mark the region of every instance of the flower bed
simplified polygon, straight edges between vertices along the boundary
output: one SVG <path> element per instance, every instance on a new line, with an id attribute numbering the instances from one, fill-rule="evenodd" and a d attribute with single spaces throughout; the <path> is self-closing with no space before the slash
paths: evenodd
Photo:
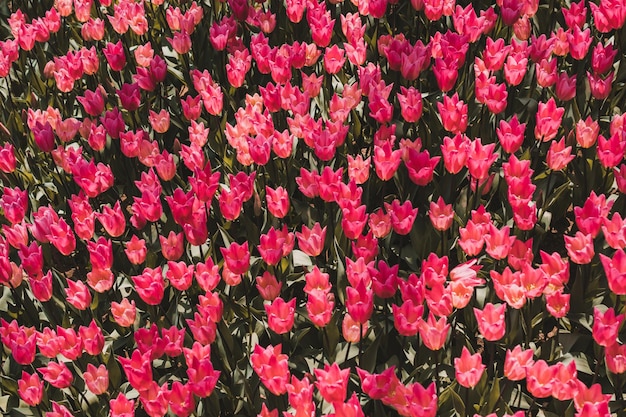
<path id="1" fill-rule="evenodd" d="M 626 412 L 623 392 L 626 351 L 622 328 L 626 290 L 626 179 L 625 68 L 620 63 L 626 47 L 626 4 L 617 0 L 539 3 L 535 1 L 462 2 L 430 0 L 277 1 L 15 0 L 1 3 L 0 105 L 0 342 L 0 412 L 13 416 L 274 416 L 619 416 Z"/>

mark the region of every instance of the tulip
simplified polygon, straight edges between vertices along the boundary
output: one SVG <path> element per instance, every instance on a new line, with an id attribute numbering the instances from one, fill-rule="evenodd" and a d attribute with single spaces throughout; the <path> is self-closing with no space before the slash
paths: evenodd
<path id="1" fill-rule="evenodd" d="M 562 8 L 563 16 L 568 27 L 571 28 L 575 26 L 581 28 L 586 20 L 587 9 L 584 0 L 577 3 L 573 2 L 571 3 L 569 8 Z"/>
<path id="2" fill-rule="evenodd" d="M 180 417 L 188 417 L 196 410 L 196 401 L 193 393 L 190 388 L 190 384 L 188 383 L 184 385 L 179 381 L 174 381 L 170 392 L 169 403 L 171 409 L 174 414 Z"/>
<path id="3" fill-rule="evenodd" d="M 36 369 L 42 374 L 45 381 L 56 388 L 62 389 L 67 388 L 72 384 L 73 376 L 72 372 L 69 369 L 64 362 L 59 362 L 49 361 L 46 367 L 41 367 Z"/>
<path id="4" fill-rule="evenodd" d="M 572 57 L 576 60 L 580 60 L 584 59 L 588 51 L 592 41 L 590 28 L 583 30 L 577 26 L 573 26 L 570 30 L 567 36 L 570 44 L 570 53 Z"/>
<path id="5" fill-rule="evenodd" d="M 532 396 L 539 398 L 545 398 L 552 395 L 554 384 L 554 379 L 556 375 L 557 368 L 553 366 L 549 366 L 544 360 L 539 360 L 529 367 L 527 373 L 527 387 Z"/>
<path id="6" fill-rule="evenodd" d="M 459 239 L 458 243 L 460 246 L 468 256 L 474 256 L 478 255 L 481 251 L 483 247 L 484 243 L 484 237 L 481 229 L 471 220 L 467 222 L 466 227 L 459 228 L 460 239 Z"/>
<path id="7" fill-rule="evenodd" d="M 258 343 L 254 348 L 253 352 L 250 356 L 250 360 L 255 371 L 267 389 L 274 395 L 281 395 L 287 392 L 287 383 L 290 377 L 290 373 L 288 367 L 288 359 L 287 355 L 281 353 L 282 347 L 281 343 L 275 346 L 270 345 L 266 348 L 262 348 Z"/>
<path id="8" fill-rule="evenodd" d="M 533 350 L 531 349 L 522 350 L 521 345 L 516 345 L 513 350 L 507 349 L 505 359 L 504 370 L 504 374 L 506 378 L 512 381 L 519 381 L 525 379 L 529 368 L 534 365 L 533 354 Z"/>
<path id="9" fill-rule="evenodd" d="M 330 403 L 343 402 L 347 394 L 347 386 L 349 375 L 349 369 L 340 369 L 336 362 L 331 365 L 326 364 L 323 369 L 314 369 L 314 373 L 316 378 L 315 385 L 324 399 L 326 401 Z"/>
<path id="10" fill-rule="evenodd" d="M 619 329 L 624 319 L 624 314 L 620 314 L 616 315 L 614 308 L 609 308 L 603 312 L 598 307 L 594 307 L 594 321 L 592 331 L 592 335 L 597 344 L 607 347 L 613 344 L 617 343 Z"/>
<path id="11" fill-rule="evenodd" d="M 153 305 L 157 305 L 162 301 L 164 294 L 164 282 L 161 267 L 155 268 L 144 268 L 142 275 L 132 276 L 132 280 L 136 290 L 141 298 L 146 304 Z"/>
<path id="12" fill-rule="evenodd" d="M 112 71 L 121 71 L 126 64 L 126 59 L 123 45 L 121 40 L 114 44 L 109 42 L 102 50 Z"/>
<path id="13" fill-rule="evenodd" d="M 626 151 L 626 141 L 622 140 L 620 134 L 613 134 L 607 139 L 602 135 L 598 135 L 597 147 L 598 159 L 603 167 L 608 168 L 614 168 L 622 162 L 624 154 Z"/>
<path id="14" fill-rule="evenodd" d="M 591 64 L 592 69 L 594 74 L 600 74 L 598 75 L 606 74 L 613 66 L 613 62 L 616 56 L 618 51 L 613 46 L 613 44 L 609 44 L 606 46 L 599 42 L 594 48 L 592 53 Z"/>
<path id="15" fill-rule="evenodd" d="M 278 334 L 284 334 L 290 331 L 294 324 L 296 299 L 294 297 L 286 303 L 281 297 L 277 297 L 269 304 L 264 305 L 265 310 L 268 317 L 268 324 L 271 330 Z"/>
<path id="16" fill-rule="evenodd" d="M 462 352 L 460 357 L 454 359 L 455 372 L 455 376 L 460 385 L 467 388 L 474 388 L 480 380 L 487 366 L 482 363 L 482 358 L 480 353 L 471 354 L 465 345 L 463 347 Z"/>
<path id="17" fill-rule="evenodd" d="M 546 157 L 546 161 L 550 169 L 557 171 L 559 171 L 565 168 L 571 160 L 573 160 L 575 156 L 571 155 L 572 147 L 570 146 L 565 147 L 565 140 L 564 136 L 561 140 L 552 142 L 549 149 Z"/>
<path id="18" fill-rule="evenodd" d="M 453 139 L 447 136 L 443 138 L 443 144 L 441 145 L 441 149 L 444 162 L 444 166 L 448 172 L 455 174 L 461 171 L 466 165 L 469 153 L 468 153 L 471 142 L 469 138 L 462 134 L 456 134 Z"/>
<path id="19" fill-rule="evenodd" d="M 423 305 L 415 305 L 412 300 L 408 300 L 400 306 L 392 305 L 392 308 L 394 320 L 394 326 L 400 335 L 405 336 L 413 336 L 417 334 L 419 330 L 419 323 L 421 322 L 424 309 Z"/>
<path id="20" fill-rule="evenodd" d="M 124 394 L 120 392 L 116 398 L 109 401 L 111 417 L 134 417 L 134 400 L 129 400 Z"/>
<path id="21" fill-rule="evenodd" d="M 89 291 L 88 287 L 81 281 L 73 281 L 69 278 L 67 279 L 68 287 L 66 290 L 66 300 L 74 307 L 79 310 L 86 310 L 90 306 L 92 299 L 91 293 Z"/>
<path id="22" fill-rule="evenodd" d="M 450 329 L 450 325 L 447 321 L 446 316 L 443 316 L 436 320 L 432 312 L 429 312 L 427 320 L 421 320 L 418 325 L 420 335 L 425 346 L 429 349 L 433 351 L 439 350 L 444 346 L 448 333 Z"/>
<path id="23" fill-rule="evenodd" d="M 438 108 L 444 129 L 455 134 L 460 133 L 464 133 L 467 127 L 467 111 L 468 107 L 463 101 L 459 99 L 457 92 L 452 97 L 444 96 L 443 102 L 437 103 Z"/>
<path id="24" fill-rule="evenodd" d="M 83 378 L 87 387 L 89 391 L 96 395 L 100 395 L 106 392 L 108 388 L 109 382 L 109 377 L 107 369 L 103 363 L 97 368 L 91 363 L 87 365 L 87 370 L 83 374 Z"/>
<path id="25" fill-rule="evenodd" d="M 33 407 L 37 406 L 41 401 L 43 397 L 43 392 L 44 386 L 38 375 L 35 372 L 31 375 L 22 370 L 22 375 L 18 381 L 18 393 L 21 399 L 30 406 Z"/>
<path id="26" fill-rule="evenodd" d="M 595 253 L 593 245 L 593 239 L 592 235 L 583 233 L 582 231 L 578 231 L 575 236 L 564 236 L 565 244 L 568 254 L 573 262 L 579 264 L 585 264 L 590 263 Z"/>
<path id="27" fill-rule="evenodd" d="M 408 200 L 401 204 L 396 198 L 391 204 L 385 202 L 385 208 L 391 217 L 391 223 L 394 231 L 400 235 L 405 235 L 409 233 L 413 226 L 413 224 L 417 215 L 418 209 L 413 207 L 410 201 Z"/>
<path id="28" fill-rule="evenodd" d="M 111 302 L 111 312 L 116 323 L 122 327 L 128 327 L 132 325 L 135 321 L 136 315 L 136 309 L 134 300 L 129 302 L 128 298 L 123 298 L 120 303 L 116 302 L 115 301 Z"/>
<path id="29" fill-rule="evenodd" d="M 495 305 L 490 303 L 487 303 L 482 311 L 476 308 L 473 310 L 477 321 L 480 333 L 487 341 L 496 341 L 501 339 L 506 332 L 505 319 L 506 304 Z"/>

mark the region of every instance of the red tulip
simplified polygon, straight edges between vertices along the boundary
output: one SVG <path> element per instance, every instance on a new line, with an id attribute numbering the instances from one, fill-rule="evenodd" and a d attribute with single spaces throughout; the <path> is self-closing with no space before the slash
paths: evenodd
<path id="1" fill-rule="evenodd" d="M 571 28 L 575 26 L 582 28 L 586 20 L 587 9 L 584 0 L 577 3 L 573 2 L 570 5 L 569 9 L 565 7 L 561 8 L 567 27 Z"/>
<path id="2" fill-rule="evenodd" d="M 0 171 L 7 173 L 11 173 L 16 169 L 16 164 L 15 151 L 13 145 L 7 142 L 0 148 Z"/>
<path id="3" fill-rule="evenodd" d="M 566 72 L 561 72 L 558 77 L 556 84 L 556 94 L 560 101 L 568 101 L 573 99 L 576 95 L 576 84 L 577 80 L 576 75 L 568 76 Z"/>
<path id="4" fill-rule="evenodd" d="M 624 226 L 625 224 L 619 213 L 614 213 L 612 218 L 608 221 L 608 214 L 603 220 L 602 231 L 607 243 L 611 248 L 616 249 L 623 249 L 626 245 L 626 235 Z"/>
<path id="5" fill-rule="evenodd" d="M 59 362 L 49 361 L 46 367 L 41 367 L 36 369 L 42 374 L 45 381 L 56 388 L 62 389 L 67 388 L 72 384 L 73 376 L 72 372 L 69 369 L 64 362 Z"/>
<path id="6" fill-rule="evenodd" d="M 121 209 L 120 203 L 118 200 L 113 208 L 108 205 L 102 207 L 102 213 L 96 213 L 96 216 L 107 232 L 111 237 L 118 237 L 122 235 L 126 228 L 126 223 L 124 215 Z"/>
<path id="7" fill-rule="evenodd" d="M 147 255 L 147 250 L 146 245 L 144 239 L 140 239 L 134 234 L 129 241 L 125 242 L 125 253 L 130 263 L 135 265 L 139 265 L 144 262 Z"/>
<path id="8" fill-rule="evenodd" d="M 129 400 L 124 394 L 120 392 L 116 398 L 109 401 L 111 417 L 134 417 L 135 413 L 134 412 L 134 400 Z"/>
<path id="9" fill-rule="evenodd" d="M 284 334 L 290 331 L 294 324 L 296 299 L 294 297 L 286 303 L 281 297 L 277 297 L 269 304 L 264 305 L 266 313 L 268 317 L 268 324 L 271 330 L 278 334 Z"/>
<path id="10" fill-rule="evenodd" d="M 445 167 L 448 172 L 455 174 L 459 172 L 466 164 L 469 153 L 468 153 L 471 142 L 468 137 L 462 134 L 456 134 L 454 138 L 446 137 L 443 138 L 443 145 L 441 145 L 441 149 Z"/>
<path id="11" fill-rule="evenodd" d="M 501 339 L 504 335 L 506 331 L 505 320 L 506 304 L 495 305 L 490 303 L 486 303 L 483 310 L 475 308 L 473 309 L 477 321 L 480 333 L 487 341 L 496 341 Z"/>
<path id="12" fill-rule="evenodd" d="M 547 103 L 539 103 L 536 118 L 536 126 L 534 131 L 536 139 L 545 142 L 549 141 L 555 137 L 561 124 L 564 112 L 564 108 L 555 106 L 557 105 L 553 98 L 550 98 Z"/>
<path id="13" fill-rule="evenodd" d="M 368 321 L 373 311 L 373 291 L 367 288 L 364 281 L 359 281 L 356 287 L 346 287 L 346 308 L 351 317 L 358 322 L 362 324 Z"/>
<path id="14" fill-rule="evenodd" d="M 565 147 L 565 137 L 558 141 L 553 141 L 550 146 L 550 148 L 546 157 L 546 161 L 550 169 L 558 171 L 563 169 L 567 166 L 570 161 L 574 159 L 574 155 L 571 155 L 572 148 L 569 146 Z"/>
<path id="15" fill-rule="evenodd" d="M 43 302 L 48 301 L 52 298 L 52 272 L 51 270 L 44 274 L 40 271 L 35 275 L 29 275 L 29 283 L 31 290 L 33 294 L 38 300 Z"/>
<path id="16" fill-rule="evenodd" d="M 254 352 L 251 354 L 250 358 L 253 368 L 267 389 L 274 395 L 281 395 L 287 392 L 287 383 L 290 377 L 290 373 L 288 367 L 288 356 L 281 353 L 282 347 L 281 343 L 275 346 L 270 345 L 266 348 L 262 348 L 258 343 L 254 348 Z"/>
<path id="17" fill-rule="evenodd" d="M 504 65 L 504 73 L 506 82 L 510 85 L 516 86 L 520 84 L 526 74 L 528 65 L 528 60 L 526 55 L 522 53 L 513 53 L 508 56 Z"/>
<path id="18" fill-rule="evenodd" d="M 405 336 L 413 336 L 417 334 L 419 330 L 419 324 L 422 319 L 424 309 L 423 305 L 415 305 L 412 300 L 408 300 L 400 306 L 392 305 L 394 321 L 394 326 L 400 335 Z"/>
<path id="19" fill-rule="evenodd" d="M 626 141 L 622 140 L 620 134 L 612 134 L 608 140 L 602 135 L 598 135 L 597 148 L 597 153 L 598 159 L 603 167 L 608 168 L 613 168 L 622 162 L 626 148 Z"/>
<path id="20" fill-rule="evenodd" d="M 465 253 L 469 256 L 474 256 L 478 255 L 481 251 L 483 247 L 484 243 L 484 236 L 481 229 L 471 220 L 467 222 L 465 229 L 464 227 L 459 228 L 460 239 L 459 239 L 458 243 Z"/>
<path id="21" fill-rule="evenodd" d="M 438 156 L 430 157 L 430 153 L 426 150 L 419 152 L 410 148 L 406 151 L 408 156 L 405 160 L 405 165 L 409 173 L 409 177 L 413 183 L 422 186 L 428 185 L 433 180 L 435 169 L 442 157 Z"/>
<path id="22" fill-rule="evenodd" d="M 576 60 L 580 60 L 584 59 L 588 51 L 592 41 L 590 28 L 583 30 L 578 26 L 572 26 L 567 36 L 570 44 L 570 53 L 572 57 Z"/>
<path id="23" fill-rule="evenodd" d="M 626 345 L 615 343 L 615 344 L 608 346 L 605 351 L 605 362 L 609 371 L 615 374 L 623 374 L 626 370 Z"/>
<path id="24" fill-rule="evenodd" d="M 425 346 L 430 350 L 435 351 L 441 349 L 445 344 L 450 328 L 450 324 L 447 323 L 446 315 L 436 319 L 432 312 L 429 312 L 427 320 L 421 320 L 419 323 L 419 332 Z"/>
<path id="25" fill-rule="evenodd" d="M 76 96 L 77 100 L 82 104 L 84 109 L 86 113 L 92 116 L 99 116 L 103 112 L 105 103 L 102 95 L 103 89 L 99 86 L 93 91 L 89 90 L 85 90 L 84 96 Z"/>
<path id="26" fill-rule="evenodd" d="M 141 392 L 146 390 L 153 381 L 152 376 L 152 369 L 150 357 L 150 353 L 148 352 L 141 354 L 138 350 L 134 350 L 130 358 L 118 357 L 118 359 L 131 386 Z"/>
<path id="27" fill-rule="evenodd" d="M 315 376 L 316 378 L 315 385 L 324 399 L 326 401 L 330 403 L 339 402 L 343 402 L 347 394 L 347 386 L 349 374 L 349 369 L 340 369 L 336 362 L 331 365 L 326 364 L 323 369 L 314 369 Z"/>
<path id="28" fill-rule="evenodd" d="M 194 341 L 199 343 L 204 346 L 210 345 L 216 338 L 217 329 L 216 322 L 212 320 L 208 315 L 208 311 L 205 309 L 199 309 L 199 311 L 194 314 L 194 319 L 186 319 L 187 324 L 191 330 Z"/>
<path id="29" fill-rule="evenodd" d="M 28 193 L 26 190 L 22 190 L 18 187 L 12 188 L 4 187 L 2 196 L 0 198 L 0 206 L 4 213 L 4 217 L 12 224 L 20 223 L 24 218 L 29 206 Z"/>
<path id="30" fill-rule="evenodd" d="M 60 344 L 62 340 L 58 337 L 55 331 L 48 327 L 45 327 L 43 332 L 37 333 L 37 347 L 39 348 L 39 352 L 45 357 L 51 359 L 56 358 L 59 353 L 61 348 Z M 13 322 L 17 326 L 17 322 Z"/>
<path id="31" fill-rule="evenodd" d="M 603 312 L 598 307 L 594 307 L 594 321 L 592 331 L 592 335 L 595 341 L 600 345 L 606 347 L 611 345 L 617 343 L 618 333 L 621 325 L 624 320 L 624 314 L 620 314 L 616 315 L 613 308 L 609 308 Z"/>
<path id="32" fill-rule="evenodd" d="M 10 348 L 13 357 L 18 364 L 23 365 L 28 365 L 32 364 L 35 358 L 36 350 L 36 334 L 30 330 L 22 327 L 18 331 L 3 338 L 3 340 L 10 338 L 9 342 L 5 344 Z"/>
<path id="33" fill-rule="evenodd" d="M 367 221 L 366 205 L 361 205 L 357 207 L 347 206 L 342 211 L 343 214 L 341 222 L 344 233 L 347 238 L 353 240 L 357 239 L 361 234 Z"/>
<path id="34" fill-rule="evenodd" d="M 72 328 L 65 328 L 58 326 L 57 327 L 56 331 L 59 344 L 60 352 L 63 356 L 71 361 L 78 359 L 83 354 L 83 340 L 79 333 L 78 333 Z"/>
<path id="35" fill-rule="evenodd" d="M 112 71 L 121 71 L 126 64 L 126 58 L 123 45 L 121 39 L 115 44 L 109 42 L 102 50 Z"/>
<path id="36" fill-rule="evenodd" d="M 224 258 L 225 264 L 229 270 L 236 274 L 244 274 L 248 269 L 250 265 L 250 253 L 248 247 L 248 243 L 247 241 L 240 245 L 233 241 L 227 248 L 221 246 L 220 250 Z"/>
<path id="37" fill-rule="evenodd" d="M 21 399 L 30 406 L 35 407 L 42 401 L 44 386 L 38 375 L 35 372 L 31 375 L 22 370 L 22 375 L 18 381 L 18 393 Z"/>
<path id="38" fill-rule="evenodd" d="M 110 269 L 113 264 L 113 252 L 111 240 L 101 236 L 96 242 L 92 241 L 87 242 L 87 248 L 89 253 L 92 269 Z"/>
<path id="39" fill-rule="evenodd" d="M 140 297 L 146 304 L 153 305 L 157 305 L 162 301 L 164 294 L 164 282 L 161 267 L 155 268 L 144 268 L 143 274 L 131 277 L 136 290 Z"/>
<path id="40" fill-rule="evenodd" d="M 91 293 L 89 291 L 88 287 L 80 280 L 75 282 L 68 278 L 67 280 L 68 286 L 66 290 L 66 300 L 74 307 L 79 310 L 86 310 L 90 306 L 92 299 Z"/>
<path id="41" fill-rule="evenodd" d="M 180 381 L 174 381 L 170 392 L 169 401 L 170 408 L 174 414 L 180 417 L 188 417 L 196 410 L 196 403 L 194 395 L 190 388 L 190 384 L 183 385 Z"/>
<path id="42" fill-rule="evenodd" d="M 198 283 L 201 288 L 205 291 L 212 291 L 216 287 L 219 282 L 220 278 L 219 271 L 219 266 L 214 264 L 211 258 L 209 258 L 203 263 L 197 263 L 195 266 L 195 276 Z"/>
<path id="43" fill-rule="evenodd" d="M 114 180 L 113 174 L 110 167 L 102 163 L 95 164 L 93 160 L 87 162 L 86 160 L 80 159 L 72 167 L 72 173 L 74 180 L 88 197 L 93 198 L 101 194 L 113 186 Z"/>
<path id="44" fill-rule="evenodd" d="M 533 350 L 531 349 L 522 350 L 521 345 L 516 345 L 513 350 L 507 349 L 505 358 L 504 369 L 504 374 L 506 378 L 512 381 L 519 381 L 525 379 L 529 368 L 534 365 L 533 354 Z"/>
<path id="45" fill-rule="evenodd" d="M 184 291 L 188 289 L 191 285 L 194 274 L 194 265 L 188 265 L 184 262 L 180 262 L 168 261 L 168 269 L 165 275 L 171 285 L 175 288 L 180 291 Z"/>
<path id="46" fill-rule="evenodd" d="M 393 151 L 390 142 L 386 142 L 381 146 L 375 146 L 374 151 L 374 162 L 376 174 L 381 180 L 386 181 L 392 178 L 400 164 L 401 150 L 397 149 Z"/>
<path id="47" fill-rule="evenodd" d="M 575 236 L 564 236 L 565 244 L 568 254 L 573 262 L 579 264 L 585 264 L 590 263 L 595 253 L 593 245 L 593 239 L 592 235 L 583 233 L 582 231 L 578 231 Z"/>
<path id="48" fill-rule="evenodd" d="M 93 318 L 88 327 L 80 326 L 79 331 L 79 335 L 83 342 L 83 346 L 85 351 L 89 354 L 93 356 L 99 355 L 104 347 L 104 336 L 100 327 L 96 323 Z"/>
<path id="49" fill-rule="evenodd" d="M 468 388 L 474 388 L 480 380 L 486 367 L 482 362 L 482 358 L 480 353 L 471 354 L 465 345 L 463 347 L 462 352 L 460 357 L 454 359 L 455 373 L 456 379 L 461 386 Z"/>
<path id="50" fill-rule="evenodd" d="M 282 282 L 278 282 L 275 276 L 269 272 L 265 271 L 262 276 L 256 276 L 256 286 L 262 298 L 266 301 L 272 301 L 279 296 L 282 286 Z"/>
<path id="51" fill-rule="evenodd" d="M 169 401 L 169 395 L 168 384 L 166 383 L 160 386 L 154 381 L 150 381 L 145 390 L 140 391 L 139 399 L 146 413 L 151 417 L 163 417 L 167 412 Z"/>
<path id="52" fill-rule="evenodd" d="M 122 115 L 117 107 L 104 113 L 104 115 L 100 117 L 100 122 L 103 124 L 98 126 L 95 122 L 91 124 L 88 140 L 89 145 L 96 151 L 101 151 L 105 149 L 106 143 L 106 133 L 113 139 L 118 139 L 120 134 L 126 130 L 126 126 Z"/>
<path id="53" fill-rule="evenodd" d="M 539 360 L 529 367 L 527 373 L 527 387 L 532 396 L 539 398 L 545 398 L 551 396 L 554 385 L 554 380 L 557 370 L 554 366 L 550 366 L 543 360 Z"/>
<path id="54" fill-rule="evenodd" d="M 184 252 L 185 247 L 183 233 L 175 233 L 174 231 L 170 231 L 169 235 L 167 237 L 159 236 L 159 240 L 161 245 L 161 250 L 164 257 L 166 259 L 169 261 L 175 261 L 181 258 Z"/>
<path id="55" fill-rule="evenodd" d="M 306 307 L 309 318 L 313 324 L 319 327 L 324 327 L 329 323 L 333 313 L 334 305 L 334 295 L 321 289 L 313 289 L 307 292 L 308 296 Z"/>
<path id="56" fill-rule="evenodd" d="M 122 327 L 128 327 L 132 325 L 135 321 L 136 315 L 136 309 L 134 300 L 129 302 L 127 298 L 123 298 L 120 303 L 113 301 L 111 304 L 111 312 L 116 323 Z"/>
<path id="57" fill-rule="evenodd" d="M 97 368 L 92 364 L 90 362 L 87 366 L 87 370 L 83 374 L 83 378 L 87 387 L 89 391 L 96 395 L 100 395 L 106 392 L 108 388 L 109 382 L 109 377 L 107 369 L 103 363 Z"/>

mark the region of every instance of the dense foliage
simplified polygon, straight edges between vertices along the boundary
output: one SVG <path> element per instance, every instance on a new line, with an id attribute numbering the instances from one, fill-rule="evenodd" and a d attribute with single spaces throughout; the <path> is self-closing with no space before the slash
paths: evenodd
<path id="1" fill-rule="evenodd" d="M 8 0 L 0 3 L 0 185 L 0 361 L 0 412 L 12 416 L 276 416 L 598 416 L 623 415 L 626 350 L 623 327 L 626 290 L 626 145 L 625 100 L 626 4 L 623 0 L 539 1 L 369 0 L 227 0 Z"/>

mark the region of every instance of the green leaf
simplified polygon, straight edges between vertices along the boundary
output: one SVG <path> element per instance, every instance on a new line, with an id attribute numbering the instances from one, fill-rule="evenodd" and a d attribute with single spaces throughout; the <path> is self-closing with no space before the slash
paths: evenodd
<path id="1" fill-rule="evenodd" d="M 312 266 L 313 264 L 310 257 L 306 254 L 299 250 L 295 249 L 292 251 L 293 261 L 293 267 L 308 266 Z"/>

